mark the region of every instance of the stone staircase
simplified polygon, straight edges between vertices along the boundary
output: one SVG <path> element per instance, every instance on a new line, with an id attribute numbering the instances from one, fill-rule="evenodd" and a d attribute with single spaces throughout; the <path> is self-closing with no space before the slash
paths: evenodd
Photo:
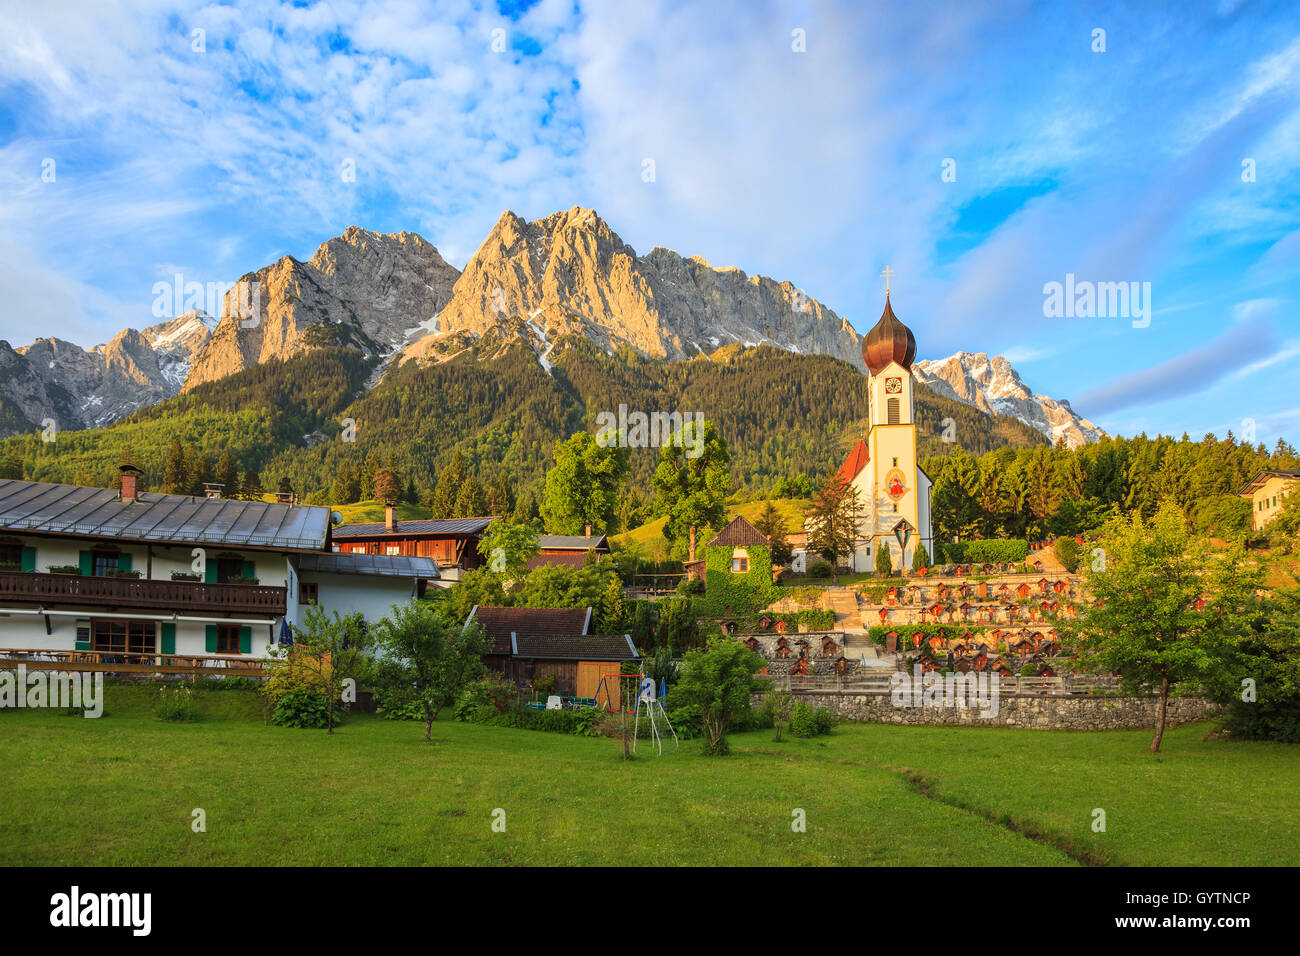
<path id="1" fill-rule="evenodd" d="M 859 604 L 857 592 L 847 588 L 827 588 L 823 600 L 824 606 L 835 612 L 835 629 L 848 633 L 864 633 L 865 629 Z"/>

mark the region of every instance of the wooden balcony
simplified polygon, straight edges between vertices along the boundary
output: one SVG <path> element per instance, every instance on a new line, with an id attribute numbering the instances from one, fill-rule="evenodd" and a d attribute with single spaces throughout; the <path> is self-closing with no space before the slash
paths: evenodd
<path id="1" fill-rule="evenodd" d="M 0 649 L 0 669 L 16 669 L 20 664 L 28 671 L 88 671 L 132 675 L 208 677 L 243 677 L 263 679 L 270 675 L 271 660 L 246 656 L 216 655 L 167 655 L 155 653 L 53 650 L 41 649 Z"/>
<path id="2" fill-rule="evenodd" d="M 103 610 L 138 609 L 181 611 L 196 615 L 215 613 L 248 613 L 280 617 L 286 613 L 287 591 L 285 587 L 233 584 L 217 584 L 181 581 L 26 572 L 0 572 L 0 602 L 14 602 L 49 607 L 89 607 Z"/>

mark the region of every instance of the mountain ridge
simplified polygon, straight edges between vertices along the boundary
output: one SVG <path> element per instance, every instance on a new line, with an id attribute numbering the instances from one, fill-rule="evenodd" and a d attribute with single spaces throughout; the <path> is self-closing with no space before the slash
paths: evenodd
<path id="1" fill-rule="evenodd" d="M 415 232 L 378 233 L 353 225 L 319 245 L 305 262 L 288 254 L 244 276 L 224 295 L 220 320 L 197 309 L 138 331 L 125 329 L 106 344 L 88 350 L 58 339 L 41 339 L 15 350 L 0 342 L 0 435 L 13 434 L 52 418 L 62 428 L 102 428 L 139 410 L 259 365 L 291 358 L 317 347 L 349 348 L 376 362 L 363 387 L 369 391 L 405 364 L 436 365 L 470 353 L 482 360 L 524 344 L 550 375 L 554 347 L 568 335 L 580 335 L 610 356 L 625 347 L 645 358 L 674 361 L 766 345 L 803 355 L 829 355 L 863 371 L 859 336 L 847 319 L 801 291 L 793 282 L 748 273 L 736 266 L 715 267 L 702 255 L 685 256 L 660 245 L 639 256 L 594 209 L 576 206 L 529 221 L 506 209 L 461 271 L 444 260 L 436 247 Z M 988 414 L 1001 411 L 1030 425 L 1052 440 L 1063 434 L 1068 442 L 1095 440 L 1103 433 L 1063 402 L 1030 390 L 1001 355 L 990 362 L 984 352 L 916 363 L 917 381 Z M 972 375 L 974 356 L 1005 369 L 986 381 Z"/>

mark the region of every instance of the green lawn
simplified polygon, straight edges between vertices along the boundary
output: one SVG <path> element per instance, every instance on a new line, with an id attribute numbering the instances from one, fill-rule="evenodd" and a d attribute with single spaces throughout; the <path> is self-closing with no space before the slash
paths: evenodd
<path id="1" fill-rule="evenodd" d="M 7 864 L 753 864 L 1151 864 L 1300 864 L 1300 751 L 1292 746 L 1205 741 L 1206 725 L 1168 733 L 1163 755 L 1148 755 L 1149 732 L 1082 733 L 839 725 L 829 737 L 774 743 L 771 730 L 734 736 L 731 757 L 705 759 L 689 741 L 678 752 L 621 762 L 616 741 L 440 722 L 429 745 L 417 725 L 356 715 L 334 735 L 262 724 L 251 693 L 202 693 L 203 721 L 191 724 L 166 724 L 150 717 L 151 690 L 109 685 L 105 717 L 95 721 L 48 711 L 0 712 L 0 863 Z M 191 832 L 191 810 L 206 810 L 207 833 Z M 791 832 L 793 809 L 807 811 L 807 833 Z M 1106 810 L 1107 833 L 1092 833 L 1093 808 Z M 506 832 L 490 829 L 495 808 L 506 810 Z"/>

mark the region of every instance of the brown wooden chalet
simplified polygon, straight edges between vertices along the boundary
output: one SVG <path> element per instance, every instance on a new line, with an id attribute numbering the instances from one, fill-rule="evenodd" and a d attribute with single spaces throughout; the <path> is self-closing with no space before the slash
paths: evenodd
<path id="1" fill-rule="evenodd" d="M 478 544 L 484 531 L 495 518 L 485 517 L 431 520 L 397 521 L 389 507 L 384 522 L 361 523 L 335 526 L 331 531 L 334 550 L 344 553 L 411 555 L 434 558 L 440 570 L 458 569 L 464 571 L 483 566 L 487 560 L 479 553 Z"/>

